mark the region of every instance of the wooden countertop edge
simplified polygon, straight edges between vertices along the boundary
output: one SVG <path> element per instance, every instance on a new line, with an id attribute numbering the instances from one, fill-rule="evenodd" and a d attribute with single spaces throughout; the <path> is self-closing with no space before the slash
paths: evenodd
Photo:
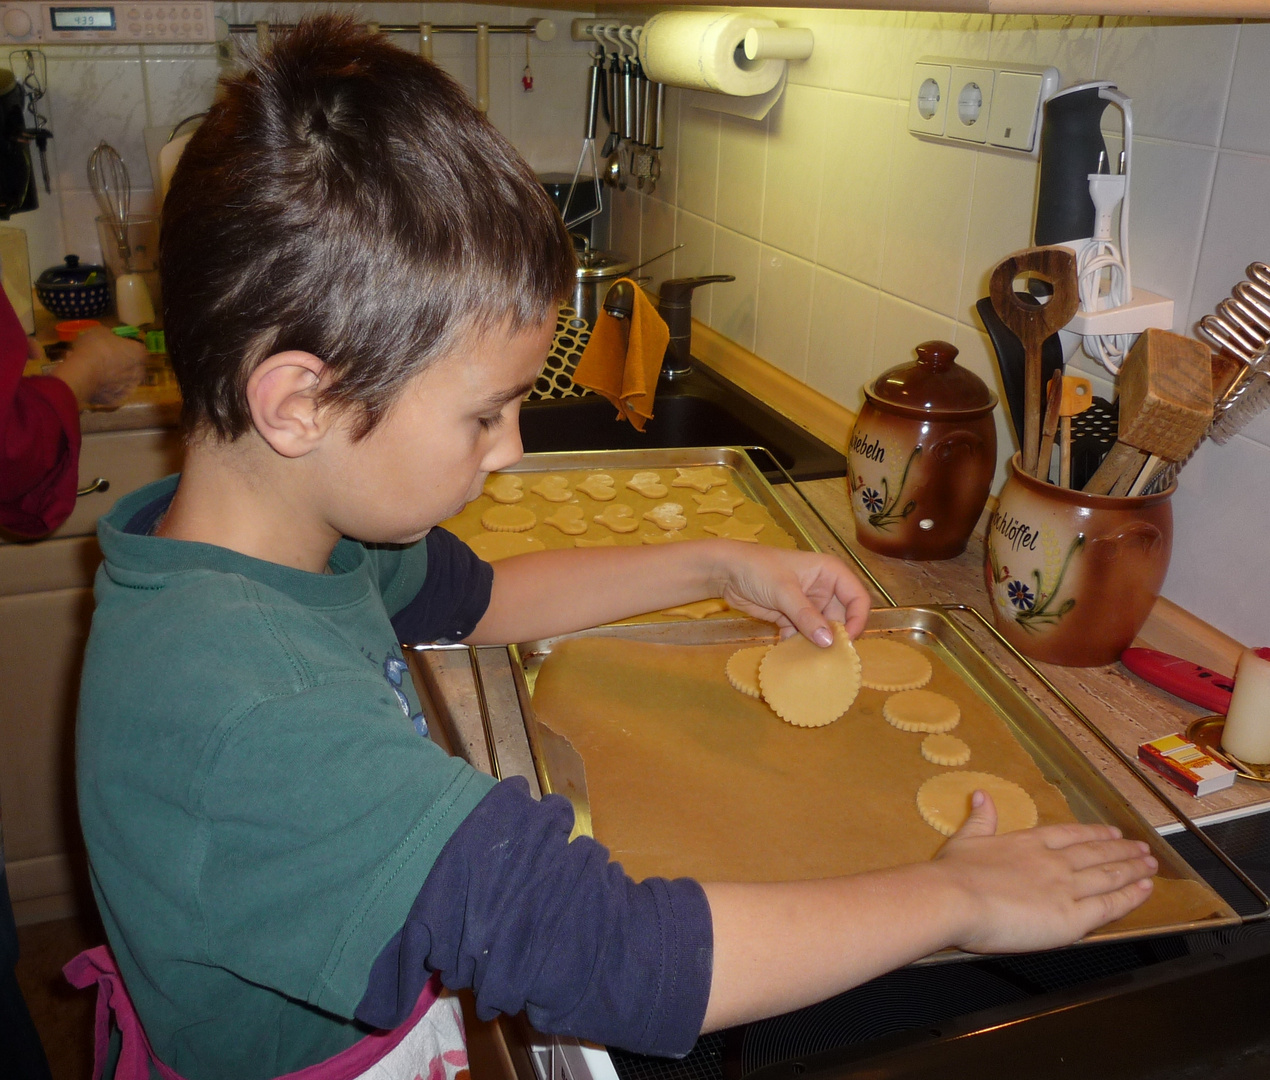
<path id="1" fill-rule="evenodd" d="M 856 414 L 695 319 L 693 323 L 693 356 L 829 444 L 845 453 Z M 1156 603 L 1138 638 L 1139 644 L 1176 655 L 1231 676 L 1244 645 L 1162 596 Z"/>

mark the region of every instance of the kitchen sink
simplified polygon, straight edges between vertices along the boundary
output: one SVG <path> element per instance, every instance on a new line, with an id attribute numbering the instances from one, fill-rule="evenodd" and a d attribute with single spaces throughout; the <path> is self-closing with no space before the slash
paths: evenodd
<path id="1" fill-rule="evenodd" d="M 653 417 L 641 433 L 616 416 L 615 407 L 599 395 L 527 402 L 521 409 L 520 426 L 525 452 L 563 452 L 589 450 L 716 446 L 760 447 L 750 453 L 759 469 L 773 482 L 783 482 L 782 467 L 797 481 L 845 475 L 846 457 L 774 410 L 699 363 L 689 373 L 672 380 L 663 376 L 658 385 Z"/>

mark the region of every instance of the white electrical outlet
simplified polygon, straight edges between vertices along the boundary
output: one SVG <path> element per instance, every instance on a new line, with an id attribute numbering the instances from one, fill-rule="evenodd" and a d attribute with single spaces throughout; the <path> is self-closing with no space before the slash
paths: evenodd
<path id="1" fill-rule="evenodd" d="M 963 144 L 977 144 L 989 150 L 1022 153 L 1031 156 L 1037 155 L 1043 103 L 1059 89 L 1060 76 L 1057 68 L 1012 64 L 995 64 L 941 57 L 921 57 L 914 66 L 909 105 L 909 131 L 919 138 Z"/>
<path id="2" fill-rule="evenodd" d="M 909 120 L 909 130 L 926 135 L 940 136 L 944 135 L 952 73 L 951 65 L 920 63 L 915 66 L 910 97 Z"/>
<path id="3" fill-rule="evenodd" d="M 980 143 L 985 143 L 993 94 L 993 86 L 996 73 L 992 68 L 953 66 L 948 117 L 946 124 L 946 134 L 951 138 Z"/>

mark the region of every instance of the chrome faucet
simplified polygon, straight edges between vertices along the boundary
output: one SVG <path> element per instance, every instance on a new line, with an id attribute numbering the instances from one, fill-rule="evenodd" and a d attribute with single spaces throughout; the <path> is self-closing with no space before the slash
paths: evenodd
<path id="1" fill-rule="evenodd" d="M 701 285 L 735 281 L 734 275 L 713 275 L 696 277 L 669 279 L 663 282 L 659 294 L 658 311 L 670 331 L 670 337 L 660 374 L 667 379 L 679 378 L 691 372 L 691 304 L 693 291 Z M 625 280 L 615 284 L 606 294 L 603 305 L 605 311 L 616 319 L 630 319 L 634 309 L 634 287 Z"/>

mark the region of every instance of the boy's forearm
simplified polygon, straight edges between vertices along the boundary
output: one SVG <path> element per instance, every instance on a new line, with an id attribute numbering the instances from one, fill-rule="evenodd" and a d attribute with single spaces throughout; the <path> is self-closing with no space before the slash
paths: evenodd
<path id="1" fill-rule="evenodd" d="M 714 924 L 714 965 L 711 991 L 703 1031 L 715 1030 L 812 1004 L 946 947 L 956 941 L 967 918 L 965 898 L 951 886 L 935 864 L 925 863 L 850 877 L 816 881 L 763 884 L 714 883 L 704 885 Z"/>
<path id="2" fill-rule="evenodd" d="M 722 586 L 719 540 L 702 540 L 652 546 L 554 550 L 513 557 L 494 563 L 495 575 L 489 608 L 467 640 L 470 644 L 498 644 L 535 639 L 577 630 L 718 594 Z"/>

